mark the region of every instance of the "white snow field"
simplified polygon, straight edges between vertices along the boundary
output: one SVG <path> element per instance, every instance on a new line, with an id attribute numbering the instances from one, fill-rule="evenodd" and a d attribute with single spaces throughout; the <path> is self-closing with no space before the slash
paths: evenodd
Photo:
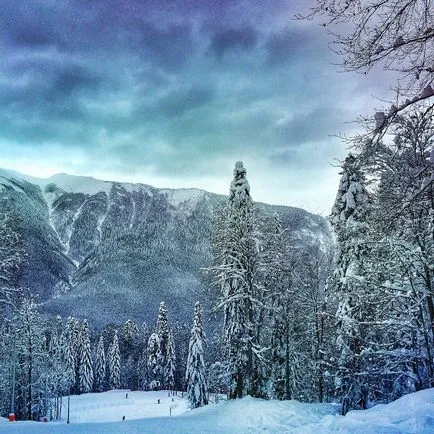
<path id="1" fill-rule="evenodd" d="M 0 417 L 0 433 L 83 433 L 87 434 L 100 433 L 128 434 L 133 433 L 171 433 L 175 434 L 190 433 L 311 433 L 319 434 L 336 433 L 392 434 L 397 433 L 434 433 L 434 388 L 407 395 L 392 403 L 385 405 L 378 405 L 368 410 L 350 412 L 344 417 L 338 414 L 339 406 L 332 404 L 306 404 L 295 401 L 267 401 L 248 397 L 240 400 L 230 401 L 221 401 L 217 404 L 190 411 L 186 400 L 178 393 L 173 402 L 166 392 L 128 392 L 128 399 L 124 399 L 127 391 L 114 391 L 97 394 L 88 394 L 71 397 L 71 422 L 68 426 L 65 421 L 44 423 L 40 422 L 8 422 Z M 172 416 L 169 415 L 170 406 L 175 406 L 172 410 Z M 125 414 L 125 421 L 121 420 Z"/>

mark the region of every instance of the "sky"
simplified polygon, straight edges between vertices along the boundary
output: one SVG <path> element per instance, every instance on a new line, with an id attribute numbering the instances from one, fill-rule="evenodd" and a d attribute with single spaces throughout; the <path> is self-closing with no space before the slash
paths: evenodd
<path id="1" fill-rule="evenodd" d="M 270 0 L 2 0 L 0 14 L 0 166 L 34 176 L 47 177 L 60 172 L 117 181 L 140 182 L 160 187 L 195 187 L 227 195 L 235 160 L 244 161 L 254 201 L 295 206 L 326 216 L 330 211 L 339 183 L 338 161 L 346 155 L 345 145 L 333 135 L 353 132 L 358 126 L 352 122 L 359 114 L 369 114 L 375 106 L 373 95 L 381 97 L 389 87 L 380 74 L 362 75 L 339 72 L 338 59 L 328 47 L 329 38 L 319 22 L 297 21 L 293 15 L 307 12 L 310 1 Z"/>

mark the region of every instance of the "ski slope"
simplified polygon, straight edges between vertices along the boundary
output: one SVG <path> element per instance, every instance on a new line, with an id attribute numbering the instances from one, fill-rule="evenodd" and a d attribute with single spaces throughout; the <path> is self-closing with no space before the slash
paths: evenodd
<path id="1" fill-rule="evenodd" d="M 434 433 L 434 388 L 408 395 L 392 403 L 385 405 L 378 405 L 368 410 L 350 412 L 344 417 L 339 415 L 339 406 L 332 404 L 307 404 L 294 401 L 266 401 L 249 397 L 233 401 L 224 401 L 195 410 L 189 410 L 187 401 L 178 394 L 172 401 L 167 392 L 128 392 L 128 399 L 124 399 L 127 391 L 114 391 L 97 394 L 89 394 L 71 397 L 71 422 L 68 426 L 65 421 L 44 423 L 36 422 L 18 422 L 10 423 L 3 419 L 0 423 L 0 433 L 75 433 L 79 434 L 108 433 L 124 434 L 137 433 L 172 433 L 176 434 L 213 433 L 294 433 L 302 434 L 353 433 L 385 434 L 403 433 Z M 170 406 L 174 406 L 170 417 Z"/>

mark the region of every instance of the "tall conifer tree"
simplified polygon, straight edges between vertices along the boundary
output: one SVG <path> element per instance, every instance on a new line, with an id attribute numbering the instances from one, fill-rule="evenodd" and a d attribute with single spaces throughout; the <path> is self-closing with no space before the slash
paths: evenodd
<path id="1" fill-rule="evenodd" d="M 332 210 L 331 221 L 337 240 L 336 268 L 328 287 L 329 292 L 334 296 L 338 303 L 338 307 L 336 312 L 337 324 L 338 369 L 336 377 L 336 386 L 338 395 L 342 397 L 343 409 L 343 415 L 351 408 L 365 408 L 367 404 L 366 400 L 367 388 L 365 383 L 361 361 L 361 352 L 363 351 L 364 331 L 360 326 L 361 321 L 367 321 L 367 286 L 363 277 L 367 269 L 367 246 L 366 239 L 369 227 L 368 218 L 369 197 L 365 185 L 364 175 L 359 169 L 357 159 L 349 154 L 342 167 L 342 175 L 335 203 Z"/>
<path id="2" fill-rule="evenodd" d="M 187 394 L 191 407 L 194 408 L 200 407 L 206 405 L 208 402 L 206 374 L 203 346 L 205 338 L 202 319 L 202 309 L 200 304 L 198 301 L 195 305 L 193 326 L 189 343 L 189 348 L 186 372 L 186 380 Z"/>
<path id="3" fill-rule="evenodd" d="M 118 389 L 120 386 L 120 364 L 121 364 L 119 347 L 117 330 L 116 329 L 111 347 L 111 351 L 109 353 L 108 368 L 109 366 L 109 383 L 110 389 Z"/>
<path id="4" fill-rule="evenodd" d="M 235 163 L 234 176 L 230 186 L 229 197 L 214 233 L 214 252 L 217 265 L 212 268 L 217 276 L 221 291 L 221 301 L 218 307 L 224 309 L 224 341 L 226 366 L 231 382 L 229 394 L 230 398 L 240 398 L 248 394 L 258 397 L 261 393 L 260 386 L 262 381 L 258 367 L 259 360 L 256 355 L 260 353 L 259 337 L 260 333 L 259 327 L 262 305 L 262 293 L 258 278 L 259 260 L 257 248 L 255 210 L 250 194 L 250 187 L 246 177 L 246 170 L 241 161 Z"/>
<path id="5" fill-rule="evenodd" d="M 84 320 L 81 332 L 81 351 L 80 355 L 79 376 L 79 384 L 81 393 L 86 393 L 91 391 L 92 389 L 94 377 L 92 362 L 92 357 L 90 343 L 89 329 L 88 325 L 87 320 Z"/>
<path id="6" fill-rule="evenodd" d="M 105 386 L 106 368 L 106 360 L 104 348 L 104 340 L 103 336 L 100 336 L 98 343 L 96 356 L 95 367 L 95 390 L 98 392 L 102 392 Z"/>

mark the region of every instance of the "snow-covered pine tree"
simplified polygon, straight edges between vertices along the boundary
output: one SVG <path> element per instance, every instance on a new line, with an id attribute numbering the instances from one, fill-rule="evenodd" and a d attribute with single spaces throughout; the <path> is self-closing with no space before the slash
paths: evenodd
<path id="1" fill-rule="evenodd" d="M 173 390 L 175 385 L 176 358 L 175 349 L 174 337 L 172 332 L 173 331 L 169 330 L 169 335 L 167 347 L 166 363 L 164 368 L 165 370 L 164 376 L 165 380 L 165 384 L 164 387 L 170 390 Z"/>
<path id="2" fill-rule="evenodd" d="M 25 259 L 26 254 L 17 229 L 18 222 L 17 218 L 10 209 L 3 209 L 4 205 L 2 203 L 2 210 L 0 214 L 0 303 L 0 314 L 8 306 L 16 302 L 16 296 L 19 289 L 16 284 L 15 274 Z"/>
<path id="3" fill-rule="evenodd" d="M 147 361 L 148 363 L 148 344 L 149 328 L 146 323 L 142 323 L 139 331 L 140 343 L 139 347 L 141 352 L 137 361 L 137 386 L 139 390 L 147 390 L 149 381 L 148 370 Z"/>
<path id="4" fill-rule="evenodd" d="M 368 320 L 366 306 L 367 288 L 364 278 L 367 267 L 367 249 L 366 238 L 369 227 L 368 218 L 369 196 L 365 186 L 364 174 L 360 171 L 356 158 L 350 154 L 343 163 L 339 188 L 331 216 L 331 221 L 337 240 L 336 268 L 333 276 L 328 285 L 328 289 L 338 302 L 338 306 L 336 314 L 337 324 L 338 370 L 336 376 L 336 387 L 343 404 L 342 410 L 343 414 L 353 408 L 366 408 L 367 402 L 367 386 L 361 363 L 361 354 L 364 348 L 362 343 L 365 338 L 359 322 Z"/>
<path id="5" fill-rule="evenodd" d="M 108 361 L 108 365 L 109 385 L 110 389 L 118 389 L 120 386 L 120 372 L 121 364 L 119 346 L 117 329 L 115 331 L 112 344 L 108 355 L 109 357 Z"/>
<path id="6" fill-rule="evenodd" d="M 62 334 L 61 336 L 55 327 L 52 331 L 51 337 L 48 348 L 48 357 L 46 369 L 46 376 L 48 392 L 50 398 L 54 398 L 50 410 L 50 417 L 56 419 L 60 419 L 60 403 L 61 397 L 65 391 L 65 382 L 64 369 L 62 357 L 63 349 Z M 61 323 L 61 318 L 58 316 L 59 320 Z"/>
<path id="7" fill-rule="evenodd" d="M 137 325 L 130 319 L 129 319 L 125 322 L 123 330 L 123 338 L 125 349 L 127 353 L 132 351 L 134 344 L 139 332 Z"/>
<path id="8" fill-rule="evenodd" d="M 97 392 L 101 392 L 104 390 L 106 382 L 106 360 L 104 348 L 104 339 L 102 335 L 101 335 L 98 342 L 96 357 L 95 364 L 95 389 Z"/>
<path id="9" fill-rule="evenodd" d="M 68 390 L 64 391 L 69 393 L 73 391 L 73 388 L 76 382 L 76 373 L 75 369 L 76 363 L 75 364 L 76 356 L 76 345 L 75 341 L 76 335 L 74 330 L 75 326 L 75 319 L 69 316 L 67 319 L 63 342 L 63 364 L 65 372 L 65 384 L 67 389 Z"/>
<path id="10" fill-rule="evenodd" d="M 140 357 L 139 338 L 139 327 L 129 318 L 125 323 L 123 328 L 122 339 L 120 339 L 120 348 L 122 360 L 121 376 L 122 380 L 122 388 L 133 389 L 137 387 L 137 365 Z"/>
<path id="11" fill-rule="evenodd" d="M 94 376 L 92 362 L 92 356 L 90 344 L 89 327 L 86 319 L 83 322 L 81 333 L 81 351 L 80 355 L 79 376 L 79 387 L 80 393 L 86 393 L 91 391 L 93 386 Z"/>
<path id="12" fill-rule="evenodd" d="M 187 396 L 190 402 L 191 408 L 197 408 L 208 404 L 208 397 L 203 345 L 205 340 L 205 336 L 203 328 L 202 315 L 202 308 L 199 302 L 196 302 L 194 310 L 194 317 L 193 326 L 189 343 L 189 349 L 186 372 L 186 378 Z"/>
<path id="13" fill-rule="evenodd" d="M 159 337 L 159 341 L 161 356 L 161 377 L 160 381 L 162 387 L 166 388 L 167 386 L 166 370 L 167 360 L 167 355 L 169 339 L 170 330 L 168 318 L 168 313 L 167 308 L 164 302 L 161 302 L 159 308 L 156 327 L 155 331 Z"/>
<path id="14" fill-rule="evenodd" d="M 14 331 L 9 322 L 6 322 L 6 318 L 3 319 L 0 315 L 0 393 L 0 414 L 8 414 L 11 406 L 12 384 L 16 377 L 13 379 L 13 367 L 16 362 L 16 347 L 14 347 L 15 338 Z"/>
<path id="15" fill-rule="evenodd" d="M 107 384 L 107 389 L 110 389 L 110 365 L 113 355 L 113 341 L 109 343 L 107 352 L 106 357 L 106 375 L 107 381 L 106 386 Z"/>
<path id="16" fill-rule="evenodd" d="M 69 357 L 71 357 L 74 364 L 74 375 L 70 377 L 73 378 L 74 382 L 71 386 L 71 393 L 79 393 L 80 388 L 79 381 L 79 371 L 81 348 L 81 329 L 80 325 L 79 320 L 73 317 L 68 317 L 66 325 L 67 344 L 69 348 Z"/>
<path id="17" fill-rule="evenodd" d="M 147 390 L 149 381 L 148 370 L 147 362 L 148 364 L 147 355 L 147 347 L 143 348 L 143 349 L 137 364 L 137 373 L 138 385 L 137 383 L 138 390 Z"/>
<path id="18" fill-rule="evenodd" d="M 258 257 L 255 209 L 250 194 L 250 187 L 246 177 L 246 170 L 241 161 L 235 163 L 234 177 L 231 183 L 228 201 L 223 209 L 223 216 L 218 220 L 219 224 L 214 230 L 213 238 L 214 244 L 213 248 L 216 265 L 210 269 L 216 274 L 221 292 L 221 300 L 218 307 L 224 309 L 224 334 L 225 358 L 228 376 L 232 379 L 229 394 L 229 398 L 240 398 L 248 394 L 255 396 L 261 395 L 260 387 L 263 379 L 257 377 L 260 372 L 257 368 L 258 359 L 256 355 L 261 353 L 258 340 L 260 333 L 258 329 L 263 292 L 259 284 L 258 274 L 259 262 Z"/>
<path id="19" fill-rule="evenodd" d="M 37 310 L 36 303 L 31 299 L 24 299 L 19 309 L 17 319 L 17 328 L 15 336 L 17 340 L 17 383 L 16 394 L 17 400 L 16 413 L 20 419 L 26 419 L 30 420 L 37 419 L 41 416 L 41 401 L 44 397 L 45 381 L 42 382 L 46 368 L 48 353 L 47 354 L 42 318 Z"/>
<path id="20" fill-rule="evenodd" d="M 156 333 L 152 333 L 148 341 L 148 355 L 147 362 L 149 383 L 148 384 L 148 388 L 151 390 L 158 390 L 161 385 L 161 372 L 163 368 L 162 363 L 162 358 L 160 346 L 160 341 L 159 337 Z"/>
<path id="21" fill-rule="evenodd" d="M 185 379 L 186 363 L 188 355 L 188 346 L 190 334 L 190 327 L 184 322 L 180 322 L 178 321 L 172 324 L 171 330 L 173 334 L 176 350 L 176 354 L 175 387 L 178 390 L 185 390 Z"/>
<path id="22" fill-rule="evenodd" d="M 291 271 L 287 251 L 285 232 L 279 217 L 276 213 L 273 217 L 271 231 L 267 234 L 264 248 L 263 263 L 265 278 L 266 303 L 269 315 L 270 331 L 269 341 L 271 350 L 269 366 L 272 389 L 271 396 L 280 399 L 289 399 L 293 397 L 291 386 L 292 366 L 290 357 L 294 350 L 291 328 L 293 320 L 294 299 L 292 292 Z"/>

